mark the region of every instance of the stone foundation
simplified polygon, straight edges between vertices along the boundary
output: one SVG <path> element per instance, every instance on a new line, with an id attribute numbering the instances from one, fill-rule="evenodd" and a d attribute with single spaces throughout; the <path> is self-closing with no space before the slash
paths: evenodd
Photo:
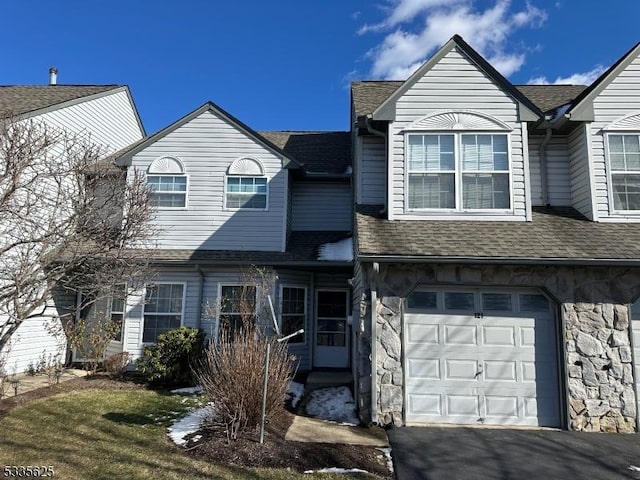
<path id="1" fill-rule="evenodd" d="M 569 267 L 512 267 L 436 265 L 382 265 L 379 273 L 368 272 L 377 286 L 377 301 L 373 309 L 367 291 L 361 301 L 360 364 L 360 409 L 363 420 L 370 420 L 371 395 L 370 372 L 366 364 L 371 365 L 371 335 L 370 314 L 375 311 L 376 325 L 376 349 L 377 403 L 378 423 L 385 425 L 401 425 L 403 421 L 403 398 L 402 313 L 404 298 L 419 285 L 442 286 L 523 287 L 544 289 L 560 306 L 564 353 L 564 359 L 560 360 L 567 396 L 569 405 L 561 405 L 568 413 L 568 428 L 579 431 L 632 432 L 636 430 L 636 398 L 634 386 L 633 354 L 630 339 L 630 324 L 627 305 L 640 293 L 640 269 Z"/>

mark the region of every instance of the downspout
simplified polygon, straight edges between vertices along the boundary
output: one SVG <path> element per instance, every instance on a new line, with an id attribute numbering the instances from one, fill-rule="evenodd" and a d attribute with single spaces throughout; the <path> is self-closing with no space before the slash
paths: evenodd
<path id="1" fill-rule="evenodd" d="M 387 135 L 386 133 L 380 130 L 374 129 L 371 124 L 372 118 L 371 114 L 365 115 L 365 125 L 368 132 L 373 135 L 385 139 L 385 157 L 386 155 L 387 147 L 386 143 Z M 390 192 L 386 191 L 384 208 L 380 212 L 380 214 L 386 214 L 388 207 L 388 196 Z M 387 159 L 387 168 L 390 168 L 388 157 Z"/>
<path id="2" fill-rule="evenodd" d="M 546 156 L 547 150 L 547 146 L 552 136 L 552 128 L 547 127 L 545 137 L 539 148 L 540 169 L 541 173 L 541 189 L 542 201 L 544 206 L 549 206 L 548 185 L 549 180 L 548 177 L 547 160 Z"/>
<path id="3" fill-rule="evenodd" d="M 204 294 L 204 273 L 200 265 L 196 265 L 195 267 L 199 275 L 199 285 L 198 296 L 197 311 L 196 328 L 199 329 L 201 328 L 201 320 L 203 305 L 202 305 Z"/>
<path id="4" fill-rule="evenodd" d="M 373 279 L 374 274 L 370 274 L 369 281 L 371 293 L 371 420 L 372 424 L 377 425 L 378 423 L 377 400 L 377 292 L 375 283 Z M 372 267 L 376 277 L 379 272 L 379 264 L 375 261 Z"/>

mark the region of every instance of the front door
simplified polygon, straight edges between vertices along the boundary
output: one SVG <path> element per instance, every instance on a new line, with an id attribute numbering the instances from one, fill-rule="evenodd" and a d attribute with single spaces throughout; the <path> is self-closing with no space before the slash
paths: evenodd
<path id="1" fill-rule="evenodd" d="M 348 290 L 317 290 L 316 295 L 316 319 L 315 330 L 314 367 L 345 368 L 349 367 L 349 329 L 347 324 L 348 308 Z"/>

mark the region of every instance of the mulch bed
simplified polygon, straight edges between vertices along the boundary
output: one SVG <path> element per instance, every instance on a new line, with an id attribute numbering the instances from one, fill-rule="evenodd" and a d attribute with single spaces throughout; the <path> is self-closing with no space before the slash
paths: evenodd
<path id="1" fill-rule="evenodd" d="M 259 444 L 259 431 L 249 431 L 236 440 L 227 444 L 226 435 L 223 428 L 215 429 L 209 428 L 196 433 L 203 436 L 195 445 L 187 445 L 188 453 L 216 464 L 270 468 L 289 468 L 295 471 L 316 470 L 328 467 L 358 468 L 383 478 L 393 478 L 386 465 L 386 459 L 380 450 L 367 446 L 320 443 L 309 443 L 286 441 L 285 435 L 295 415 L 283 408 L 278 417 L 267 425 L 264 444 Z"/>
<path id="2" fill-rule="evenodd" d="M 235 466 L 273 468 L 287 468 L 300 472 L 330 467 L 356 468 L 364 470 L 383 478 L 392 478 L 382 452 L 372 447 L 353 445 L 293 442 L 285 440 L 285 435 L 295 415 L 284 408 L 267 426 L 265 434 L 265 443 L 259 444 L 259 432 L 253 430 L 242 434 L 237 440 L 227 444 L 225 430 L 209 428 L 197 433 L 203 437 L 196 443 L 191 442 L 187 445 L 186 454 L 196 456 L 216 464 Z M 113 380 L 105 376 L 98 375 L 94 377 L 82 377 L 51 386 L 33 390 L 17 396 L 5 396 L 0 401 L 0 419 L 15 407 L 62 393 L 91 389 L 129 390 L 134 389 L 147 389 L 146 385 L 130 381 Z"/>

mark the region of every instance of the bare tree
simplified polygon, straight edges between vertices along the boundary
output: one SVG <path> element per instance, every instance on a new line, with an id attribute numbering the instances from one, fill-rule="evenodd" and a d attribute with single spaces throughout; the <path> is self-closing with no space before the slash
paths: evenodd
<path id="1" fill-rule="evenodd" d="M 86 298 L 96 299 L 100 292 L 110 292 L 114 285 L 146 277 L 149 266 L 134 252 L 153 234 L 150 221 L 153 215 L 149 200 L 149 192 L 143 175 L 117 167 L 102 148 L 91 143 L 89 138 L 67 132 L 34 120 L 5 117 L 0 119 L 0 350 L 5 347 L 19 326 L 31 317 L 40 315 L 54 294 L 60 290 L 91 292 Z"/>

